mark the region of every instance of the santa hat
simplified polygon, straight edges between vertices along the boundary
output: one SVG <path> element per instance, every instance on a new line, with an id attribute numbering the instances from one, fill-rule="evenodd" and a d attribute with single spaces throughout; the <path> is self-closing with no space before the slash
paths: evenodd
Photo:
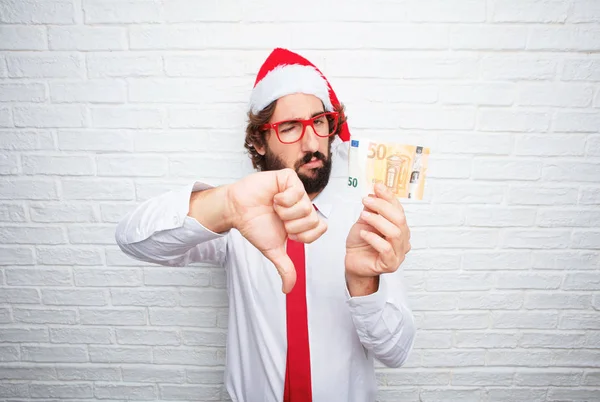
<path id="1" fill-rule="evenodd" d="M 313 95 L 320 99 L 323 103 L 326 111 L 334 111 L 341 105 L 329 83 L 320 70 L 309 61 L 300 55 L 286 49 L 275 48 L 265 61 L 258 72 L 250 100 L 250 110 L 253 114 L 257 114 L 274 101 L 286 95 L 297 93 L 301 93 Z M 349 141 L 350 133 L 346 122 L 341 126 L 340 137 L 343 141 Z"/>

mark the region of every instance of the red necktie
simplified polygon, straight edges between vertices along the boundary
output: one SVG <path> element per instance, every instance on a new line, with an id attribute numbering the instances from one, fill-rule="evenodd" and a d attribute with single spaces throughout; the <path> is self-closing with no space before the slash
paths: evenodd
<path id="1" fill-rule="evenodd" d="M 297 279 L 293 290 L 286 295 L 287 331 L 287 341 L 288 345 L 284 397 L 284 402 L 311 402 L 312 398 L 309 344 L 306 293 L 305 255 L 304 244 L 288 239 L 287 244 L 287 253 L 294 264 L 297 275 Z"/>

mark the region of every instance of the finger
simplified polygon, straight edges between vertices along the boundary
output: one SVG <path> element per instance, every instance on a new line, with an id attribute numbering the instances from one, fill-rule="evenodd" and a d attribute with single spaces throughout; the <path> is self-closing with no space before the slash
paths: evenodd
<path id="1" fill-rule="evenodd" d="M 364 197 L 363 202 L 364 206 L 370 211 L 378 213 L 397 226 L 402 227 L 406 225 L 406 219 L 403 207 L 399 203 L 397 204 L 393 203 L 388 200 L 380 198 L 370 197 Z"/>
<path id="2" fill-rule="evenodd" d="M 282 221 L 291 221 L 291 220 L 304 218 L 310 215 L 314 212 L 314 208 L 307 196 L 306 201 L 308 202 L 304 202 L 304 198 L 300 201 L 290 207 L 284 207 L 278 204 L 274 204 L 274 210 Z"/>
<path id="3" fill-rule="evenodd" d="M 360 236 L 379 253 L 379 259 L 380 263 L 377 268 L 380 270 L 380 273 L 397 270 L 403 257 L 398 258 L 394 252 L 391 244 L 380 236 L 374 233 L 361 229 Z"/>
<path id="4" fill-rule="evenodd" d="M 381 183 L 377 183 L 375 186 L 375 193 L 376 197 L 383 199 L 384 199 L 395 205 L 400 206 L 401 206 L 400 202 L 397 198 L 392 192 L 389 188 Z"/>
<path id="5" fill-rule="evenodd" d="M 294 265 L 283 246 L 276 249 L 268 250 L 264 252 L 265 257 L 273 263 L 282 279 L 282 292 L 288 294 L 293 288 L 296 281 L 296 271 Z"/>
<path id="6" fill-rule="evenodd" d="M 288 234 L 298 234 L 307 231 L 311 230 L 317 227 L 321 221 L 315 211 L 308 216 L 300 219 L 288 221 L 284 221 L 284 225 L 286 230 Z"/>
<path id="7" fill-rule="evenodd" d="M 286 207 L 290 207 L 299 202 L 304 196 L 308 197 L 302 183 L 293 169 L 284 169 L 277 172 L 277 178 L 279 191 L 273 198 L 275 204 Z"/>
<path id="8" fill-rule="evenodd" d="M 323 220 L 320 219 L 318 225 L 314 228 L 310 230 L 301 233 L 289 235 L 289 238 L 293 240 L 308 244 L 313 242 L 326 232 L 328 227 L 327 223 Z"/>
<path id="9" fill-rule="evenodd" d="M 383 216 L 378 214 L 369 212 L 365 210 L 361 212 L 361 218 L 384 236 L 390 239 L 401 239 L 402 235 L 401 229 Z"/>

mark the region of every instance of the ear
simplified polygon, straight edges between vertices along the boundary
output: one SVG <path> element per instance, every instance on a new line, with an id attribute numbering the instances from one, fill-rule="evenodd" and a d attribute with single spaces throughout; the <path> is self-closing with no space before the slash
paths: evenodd
<path id="1" fill-rule="evenodd" d="M 256 151 L 259 155 L 264 156 L 266 153 L 266 148 L 263 146 L 261 146 L 253 145 Z"/>

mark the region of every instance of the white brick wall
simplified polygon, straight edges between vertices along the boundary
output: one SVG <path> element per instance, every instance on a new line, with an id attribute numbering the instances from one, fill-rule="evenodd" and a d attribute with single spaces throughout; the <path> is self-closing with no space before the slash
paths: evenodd
<path id="1" fill-rule="evenodd" d="M 489 0 L 309 1 L 292 5 L 278 1 L 116 0 L 0 0 L 0 400 L 20 402 L 38 400 L 143 400 L 228 401 L 222 385 L 227 312 L 224 271 L 210 266 L 172 268 L 153 266 L 126 258 L 113 242 L 115 223 L 141 201 L 194 179 L 220 184 L 235 180 L 252 170 L 242 148 L 245 108 L 256 71 L 272 46 L 291 47 L 315 61 L 331 81 L 347 108 L 353 132 L 385 139 L 430 145 L 433 153 L 425 203 L 406 206 L 415 246 L 405 264 L 405 276 L 419 329 L 415 350 L 404 368 L 393 370 L 378 366 L 379 401 L 600 401 L 600 2 L 596 0 Z"/>

